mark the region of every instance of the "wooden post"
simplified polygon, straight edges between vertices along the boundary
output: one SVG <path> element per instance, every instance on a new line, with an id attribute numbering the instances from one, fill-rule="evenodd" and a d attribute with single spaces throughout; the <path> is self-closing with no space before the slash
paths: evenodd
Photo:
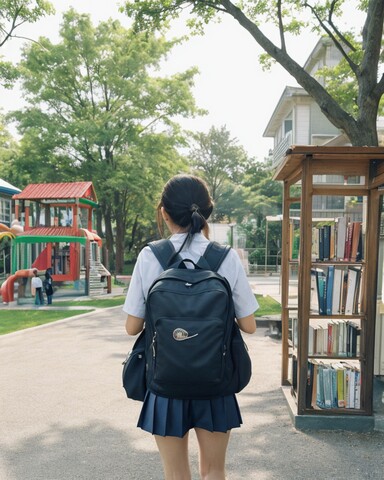
<path id="1" fill-rule="evenodd" d="M 310 311 L 311 266 L 312 234 L 312 186 L 313 188 L 311 161 L 312 159 L 311 155 L 307 155 L 302 164 L 302 169 L 301 216 L 300 229 L 301 235 L 300 240 L 299 267 L 298 304 L 298 390 L 297 396 L 298 400 L 298 414 L 303 414 L 306 407 L 306 389 L 308 369 L 307 359 L 308 353 L 308 327 Z"/>

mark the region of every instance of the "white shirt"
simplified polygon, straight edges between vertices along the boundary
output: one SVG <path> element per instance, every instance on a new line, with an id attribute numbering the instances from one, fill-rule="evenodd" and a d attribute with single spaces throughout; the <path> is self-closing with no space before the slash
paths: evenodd
<path id="1" fill-rule="evenodd" d="M 31 286 L 36 289 L 37 288 L 42 288 L 42 280 L 38 277 L 32 277 L 31 282 Z"/>
<path id="2" fill-rule="evenodd" d="M 147 246 L 140 252 L 132 275 L 123 310 L 127 314 L 141 318 L 144 318 L 145 310 L 145 303 L 149 289 L 153 282 L 160 274 L 163 270 L 150 248 Z M 231 249 L 218 270 L 219 274 L 227 279 L 231 288 L 234 302 L 236 318 L 243 318 L 255 312 L 259 307 L 258 303 L 251 289 L 239 257 L 236 251 Z M 202 233 L 194 235 L 191 244 L 180 252 L 181 258 L 188 258 L 192 260 L 196 263 L 204 253 L 209 241 Z M 176 251 L 180 248 L 185 238 L 186 234 L 174 234 L 170 239 L 174 246 Z"/>

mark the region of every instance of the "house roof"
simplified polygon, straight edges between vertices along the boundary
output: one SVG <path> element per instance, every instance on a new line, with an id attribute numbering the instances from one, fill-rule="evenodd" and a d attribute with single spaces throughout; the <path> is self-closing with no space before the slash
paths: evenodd
<path id="1" fill-rule="evenodd" d="M 101 238 L 96 233 L 83 228 L 78 229 L 71 227 L 35 227 L 21 232 L 16 235 L 19 237 L 31 236 L 36 237 L 86 237 L 88 240 L 101 242 Z"/>
<path id="2" fill-rule="evenodd" d="M 97 202 L 97 199 L 92 182 L 69 182 L 65 183 L 52 183 L 30 184 L 20 193 L 13 196 L 14 199 L 31 200 L 46 200 L 61 199 L 65 200 L 72 199 L 78 199 L 82 198 Z"/>
<path id="3" fill-rule="evenodd" d="M 19 192 L 21 192 L 21 190 L 2 179 L 0 179 L 0 193 L 3 193 L 9 195 L 13 195 Z"/>
<path id="4" fill-rule="evenodd" d="M 323 57 L 327 47 L 329 47 L 333 44 L 332 40 L 328 37 L 321 37 L 310 54 L 303 67 L 306 72 L 310 73 L 322 57 Z M 341 53 L 340 56 L 341 59 Z"/>
<path id="5" fill-rule="evenodd" d="M 76 229 L 72 227 L 36 227 L 27 230 L 20 233 L 19 236 L 60 236 L 64 237 L 69 236 L 67 237 L 80 236 L 85 236 L 83 232 L 79 229 Z"/>
<path id="6" fill-rule="evenodd" d="M 277 104 L 271 117 L 263 134 L 263 137 L 274 137 L 277 131 L 280 126 L 283 119 L 289 114 L 293 107 L 293 98 L 304 97 L 309 98 L 309 94 L 301 87 L 296 87 L 286 86 Z"/>

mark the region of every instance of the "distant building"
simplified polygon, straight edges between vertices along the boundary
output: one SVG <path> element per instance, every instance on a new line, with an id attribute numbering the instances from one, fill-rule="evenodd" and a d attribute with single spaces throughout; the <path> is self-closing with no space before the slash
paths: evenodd
<path id="1" fill-rule="evenodd" d="M 9 227 L 11 226 L 12 218 L 12 196 L 20 192 L 21 190 L 14 186 L 4 180 L 0 179 L 0 223 L 1 223 Z"/>

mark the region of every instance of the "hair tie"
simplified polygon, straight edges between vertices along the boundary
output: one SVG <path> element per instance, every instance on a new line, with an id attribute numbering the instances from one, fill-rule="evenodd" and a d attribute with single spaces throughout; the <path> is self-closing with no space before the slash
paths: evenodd
<path id="1" fill-rule="evenodd" d="M 199 210 L 199 206 L 195 204 L 192 204 L 190 211 L 193 213 L 196 212 L 199 214 L 200 214 Z"/>

